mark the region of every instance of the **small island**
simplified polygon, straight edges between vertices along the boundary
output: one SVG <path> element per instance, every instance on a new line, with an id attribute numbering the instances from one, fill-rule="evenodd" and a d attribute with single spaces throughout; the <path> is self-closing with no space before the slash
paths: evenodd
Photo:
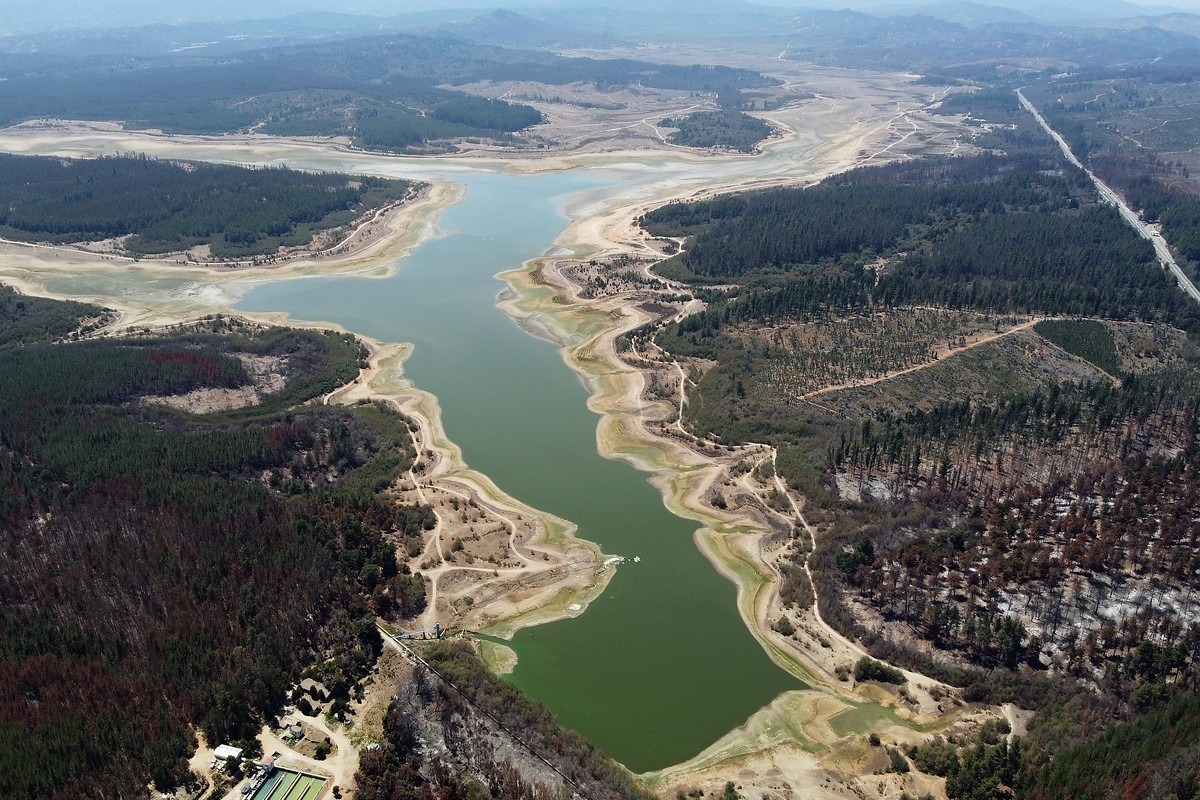
<path id="1" fill-rule="evenodd" d="M 773 135 L 774 129 L 769 123 L 740 111 L 728 109 L 696 112 L 681 118 L 663 120 L 658 127 L 677 129 L 667 139 L 673 144 L 689 147 L 730 150 L 743 153 L 755 153 L 761 143 Z"/>

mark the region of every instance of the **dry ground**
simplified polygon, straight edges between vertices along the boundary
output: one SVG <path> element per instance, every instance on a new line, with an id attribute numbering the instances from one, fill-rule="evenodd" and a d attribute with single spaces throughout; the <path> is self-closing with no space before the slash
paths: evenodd
<path id="1" fill-rule="evenodd" d="M 801 635 L 785 640 L 765 625 L 776 613 L 772 558 L 779 529 L 795 521 L 770 482 L 733 475 L 737 463 L 769 455 L 760 447 L 741 450 L 654 432 L 648 427 L 677 420 L 678 367 L 661 363 L 660 393 L 646 395 L 647 375 L 618 361 L 613 344 L 618 334 L 651 318 L 662 309 L 638 308 L 650 295 L 617 295 L 586 299 L 548 265 L 537 265 L 504 275 L 512 291 L 502 306 L 529 327 L 575 345 L 564 355 L 592 390 L 591 406 L 602 415 L 597 441 L 603 454 L 628 460 L 649 471 L 671 509 L 705 521 L 697 540 L 714 565 L 739 585 L 739 607 L 747 624 L 772 656 L 821 688 L 816 692 L 785 696 L 690 763 L 651 777 L 666 795 L 687 785 L 723 785 L 725 779 L 794 796 L 898 796 L 903 789 L 895 780 L 861 776 L 877 760 L 858 733 L 837 734 L 827 720 L 855 703 L 891 702 L 899 715 L 881 731 L 896 740 L 923 735 L 913 725 L 938 726 L 963 718 L 956 708 L 941 716 L 932 700 L 933 682 L 916 677 L 913 708 L 901 707 L 898 695 L 875 685 L 846 687 L 828 670 L 858 657 L 857 647 L 837 637 L 816 615 L 800 624 Z M 762 115 L 786 130 L 760 157 L 675 153 L 646 122 L 654 113 L 678 114 L 692 98 L 640 98 L 630 117 L 603 123 L 584 114 L 562 119 L 547 138 L 561 137 L 569 149 L 543 155 L 483 153 L 471 165 L 527 172 L 623 162 L 695 164 L 704 171 L 639 186 L 635 195 L 570 211 L 576 220 L 558 242 L 589 259 L 623 255 L 645 260 L 632 267 L 645 276 L 645 263 L 659 256 L 664 243 L 647 241 L 632 223 L 641 210 L 666 200 L 746 187 L 808 182 L 858 164 L 880 162 L 925 151 L 956 152 L 970 137 L 955 121 L 927 113 L 939 93 L 893 76 L 815 70 L 749 53 L 746 58 L 780 76 L 798 102 Z M 571 537 L 571 526 L 522 505 L 464 466 L 457 448 L 445 437 L 436 400 L 403 379 L 404 345 L 373 343 L 370 367 L 354 382 L 325 401 L 389 400 L 418 423 L 419 464 L 399 487 L 405 499 L 422 498 L 436 509 L 438 526 L 412 564 L 430 575 L 430 610 L 422 621 L 467 628 L 488 625 L 502 631 L 581 611 L 602 590 L 608 573 L 598 549 Z M 172 157 L 212 153 L 266 159 L 345 152 L 337 142 L 279 141 L 254 136 L 214 139 L 153 136 L 89 127 L 0 132 L 0 149 L 78 154 L 132 149 Z M 231 273 L 174 263 L 142 265 L 135 268 L 158 280 L 188 269 L 205 283 L 192 294 L 156 296 L 94 290 L 87 298 L 119 308 L 125 326 L 226 311 L 235 293 L 222 290 Z M 356 271 L 387 275 L 399 254 L 434 234 L 433 217 L 454 195 L 435 189 L 436 198 L 416 217 L 412 208 L 396 216 L 404 225 L 367 248 L 325 260 L 304 258 L 280 268 L 271 277 Z M 0 278 L 41 294 L 64 274 L 124 277 L 133 266 L 105 255 L 0 245 Z M 709 501 L 719 486 L 727 490 L 731 508 L 719 511 Z M 386 164 L 390 160 L 354 154 L 355 164 Z M 625 288 L 647 291 L 639 279 Z M 259 315 L 264 321 L 285 321 L 277 315 Z"/>

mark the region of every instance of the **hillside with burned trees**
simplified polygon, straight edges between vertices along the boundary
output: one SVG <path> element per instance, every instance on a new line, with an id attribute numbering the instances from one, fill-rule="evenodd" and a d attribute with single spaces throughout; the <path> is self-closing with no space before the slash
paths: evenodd
<path id="1" fill-rule="evenodd" d="M 52 798 L 144 795 L 148 781 L 162 789 L 193 781 L 185 761 L 196 750 L 195 728 L 210 742 L 252 742 L 264 719 L 272 719 L 306 667 L 345 705 L 383 647 L 374 620 L 411 616 L 425 607 L 423 579 L 399 569 L 395 550 L 434 522 L 428 508 L 398 505 L 382 493 L 415 456 L 407 420 L 381 405 L 333 408 L 307 402 L 356 376 L 365 353 L 353 338 L 339 334 L 255 327 L 217 319 L 162 335 L 63 342 L 69 316 L 87 327 L 101 309 L 16 296 L 4 291 L 24 344 L 0 350 L 0 664 L 0 797 Z M 276 380 L 257 402 L 204 416 L 175 409 L 168 401 L 199 389 L 237 391 L 262 381 L 264 362 Z"/>
<path id="2" fill-rule="evenodd" d="M 1195 595 L 1200 533 L 1200 310 L 1155 262 L 1150 246 L 1095 196 L 1090 184 L 1008 100 L 981 93 L 978 114 L 999 122 L 978 139 L 991 153 L 859 169 L 807 189 L 783 189 L 666 205 L 640 220 L 649 234 L 674 241 L 680 251 L 654 268 L 704 301 L 703 311 L 636 330 L 624 345 L 638 354 L 661 352 L 682 366 L 688 391 L 682 421 L 693 434 L 721 443 L 763 442 L 776 448 L 775 470 L 808 502 L 805 514 L 817 533 L 814 550 L 804 534 L 780 565 L 785 616 L 775 628 L 786 633 L 799 611 L 817 601 L 823 618 L 877 656 L 963 687 L 967 698 L 1042 709 L 1027 751 L 954 751 L 932 773 L 956 776 L 946 785 L 952 798 L 1003 784 L 1026 796 L 1071 796 L 1047 791 L 1047 760 L 1093 740 L 1116 718 L 1132 718 L 1192 692 L 1200 675 L 1200 600 Z M 1060 726 L 1070 715 L 1101 718 L 1068 734 Z M 1181 750 L 1168 748 L 1152 759 L 1166 765 Z M 816 586 L 798 568 L 808 561 Z"/>

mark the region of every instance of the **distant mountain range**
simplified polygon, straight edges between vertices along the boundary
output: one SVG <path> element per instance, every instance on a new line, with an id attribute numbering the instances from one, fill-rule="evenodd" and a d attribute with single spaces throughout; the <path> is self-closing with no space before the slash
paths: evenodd
<path id="1" fill-rule="evenodd" d="M 605 30 L 618 29 L 622 20 L 630 38 L 639 38 L 646 19 L 694 29 L 693 20 L 704 22 L 722 21 L 722 30 L 738 31 L 770 19 L 817 10 L 852 10 L 883 17 L 926 16 L 969 26 L 992 23 L 1046 22 L 1091 25 L 1106 21 L 1187 14 L 1196 9 L 1166 4 L 1142 5 L 1124 0 L 1001 0 L 989 2 L 966 0 L 762 0 L 754 3 L 738 0 L 517 0 L 507 3 L 490 0 L 409 1 L 401 7 L 389 0 L 207 0 L 204 4 L 172 0 L 107 0 L 103 4 L 85 0 L 6 0 L 0 22 L 0 37 L 69 30 L 121 29 L 160 25 L 189 30 L 196 22 L 204 26 L 267 19 L 270 29 L 285 19 L 287 28 L 322 19 L 332 24 L 331 34 L 350 26 L 365 34 L 381 26 L 399 30 L 446 25 L 463 25 L 466 36 L 498 36 L 506 31 L 517 37 L 507 44 L 528 46 L 530 38 L 548 42 L 595 32 L 572 25 L 579 20 L 601 20 Z M 469 31 L 473 19 L 486 29 L 490 18 L 499 10 L 539 21 L 546 27 L 532 31 L 509 28 L 514 19 L 503 15 L 491 20 L 496 26 L 476 34 Z"/>
<path id="2" fill-rule="evenodd" d="M 873 3 L 848 0 L 842 7 L 879 15 L 898 15 L 921 14 L 971 24 L 986 22 L 1012 22 L 1023 21 L 1064 22 L 1083 25 L 1094 24 L 1102 20 L 1184 12 L 1183 8 L 1167 5 L 1148 6 L 1121 0 L 1054 0 L 1048 3 L 1040 3 L 1033 0 L 1006 0 L 1002 2 L 980 3 L 967 0 L 930 3 L 926 1 Z"/>
<path id="3" fill-rule="evenodd" d="M 458 18 L 417 30 L 425 34 L 455 38 L 483 44 L 525 48 L 552 48 L 605 47 L 617 42 L 612 37 L 585 32 L 583 29 L 501 9 L 482 14 Z"/>
<path id="4" fill-rule="evenodd" d="M 57 31 L 0 37 L 0 70 L 14 62 L 2 54 L 27 58 L 26 64 L 102 56 L 209 58 L 281 45 L 304 45 L 371 35 L 408 33 L 482 45 L 556 51 L 669 41 L 733 45 L 743 40 L 778 47 L 792 59 L 850 67 L 938 71 L 969 77 L 1000 68 L 1034 70 L 1134 64 L 1200 48 L 1200 15 L 1163 7 L 1140 6 L 1121 0 L 1059 0 L 1041 6 L 1030 0 L 1006 0 L 1002 4 L 955 0 L 873 3 L 851 0 L 841 9 L 800 8 L 725 0 L 593 0 L 586 5 L 562 0 L 522 0 L 515 8 L 417 10 L 387 17 L 310 11 L 265 20 L 146 25 L 138 27 Z M 135 0 L 114 0 L 110 20 L 139 5 Z M 274 5 L 251 2 L 246 8 L 270 10 Z M 291 4 L 292 8 L 305 9 L 308 0 Z M 231 4 L 212 6 L 218 14 Z M 67 0 L 45 0 L 50 6 Z"/>

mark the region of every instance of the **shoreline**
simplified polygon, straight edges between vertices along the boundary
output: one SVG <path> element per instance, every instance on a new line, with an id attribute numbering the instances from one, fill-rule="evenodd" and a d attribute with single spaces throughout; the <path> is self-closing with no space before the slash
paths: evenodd
<path id="1" fill-rule="evenodd" d="M 917 741 L 916 733 L 966 720 L 958 711 L 942 713 L 931 693 L 947 688 L 919 674 L 907 672 L 918 706 L 897 715 L 895 693 L 874 684 L 852 687 L 839 683 L 830 664 L 837 658 L 859 658 L 866 652 L 825 626 L 813 608 L 803 612 L 808 623 L 829 636 L 818 635 L 819 645 L 834 657 L 806 657 L 801 651 L 813 643 L 791 644 L 769 627 L 770 612 L 779 608 L 779 575 L 763 552 L 771 531 L 758 516 L 716 509 L 704 498 L 736 462 L 774 450 L 754 443 L 732 447 L 733 455 L 707 456 L 679 440 L 653 432 L 645 424 L 673 419 L 678 407 L 647 396 L 648 370 L 623 358 L 616 344 L 618 337 L 654 319 L 638 307 L 628 291 L 597 299 L 581 297 L 582 287 L 563 271 L 585 260 L 623 256 L 665 258 L 635 222 L 647 210 L 671 201 L 782 185 L 803 186 L 863 164 L 861 139 L 833 148 L 810 175 L 712 184 L 700 191 L 688 191 L 624 205 L 575 221 L 555 243 L 570 255 L 533 259 L 520 268 L 497 274 L 507 287 L 497 304 L 529 332 L 557 343 L 564 361 L 588 387 L 588 408 L 598 414 L 597 447 L 603 457 L 622 460 L 647 475 L 673 514 L 698 523 L 694 542 L 714 568 L 737 587 L 738 612 L 755 639 L 777 665 L 808 683 L 819 692 L 789 691 L 688 762 L 642 775 L 654 789 L 665 794 L 699 783 L 717 792 L 731 774 L 765 792 L 782 790 L 778 764 L 785 759 L 805 781 L 783 780 L 789 788 L 822 797 L 843 796 L 821 782 L 836 776 L 845 789 L 866 790 L 859 767 L 871 753 L 835 734 L 829 738 L 817 723 L 863 706 L 876 705 L 893 721 L 880 730 L 898 741 Z M 833 757 L 817 757 L 822 750 L 833 751 Z M 767 146 L 786 143 L 787 135 Z"/>
<path id="2" fill-rule="evenodd" d="M 158 327 L 185 322 L 210 313 L 230 313 L 250 317 L 250 313 L 227 311 L 239 297 L 260 281 L 346 275 L 382 279 L 395 275 L 399 260 L 409 252 L 441 234 L 436 222 L 442 211 L 461 200 L 464 187 L 450 182 L 429 185 L 417 198 L 387 212 L 378 224 L 384 228 L 351 252 L 330 257 L 302 257 L 272 265 L 226 267 L 171 258 L 134 258 L 73 247 L 0 240 L 0 280 L 27 294 L 99 304 L 110 307 L 118 316 L 104 331 L 141 327 Z M 68 293 L 53 287 L 55 281 L 110 276 L 121 266 L 120 275 L 158 279 L 168 284 L 158 302 L 130 303 L 111 293 L 97 292 Z M 225 311 L 214 312 L 214 306 L 226 307 Z M 301 326 L 305 323 L 289 321 L 285 324 Z"/>
<path id="3" fill-rule="evenodd" d="M 501 275 L 512 291 L 500 304 L 505 311 L 555 339 L 567 364 L 583 381 L 589 393 L 588 407 L 599 415 L 596 444 L 603 457 L 625 461 L 646 475 L 672 513 L 697 524 L 693 541 L 714 568 L 736 586 L 739 615 L 760 646 L 777 665 L 809 684 L 811 690 L 788 691 L 692 759 L 641 776 L 664 795 L 699 784 L 718 792 L 731 775 L 766 792 L 779 791 L 776 764 L 785 758 L 796 776 L 821 777 L 792 783 L 790 788 L 807 796 L 836 797 L 840 794 L 812 794 L 815 788 L 832 775 L 861 775 L 854 765 L 871 754 L 857 742 L 847 742 L 825 723 L 828 718 L 863 705 L 880 708 L 879 716 L 892 721 L 880 730 L 896 741 L 916 742 L 926 726 L 950 726 L 960 716 L 940 717 L 926 690 L 913 690 L 923 699 L 918 713 L 899 716 L 891 707 L 898 706 L 893 692 L 874 684 L 850 687 L 833 676 L 835 660 L 854 662 L 864 653 L 846 640 L 823 641 L 819 635 L 795 647 L 770 629 L 769 612 L 778 606 L 779 579 L 762 552 L 772 530 L 760 516 L 717 510 L 704 499 L 738 461 L 766 452 L 764 445 L 742 445 L 721 456 L 707 456 L 678 440 L 653 433 L 644 424 L 673 419 L 675 407 L 645 397 L 646 372 L 620 358 L 614 342 L 622 334 L 650 320 L 649 315 L 625 305 L 620 294 L 599 303 L 580 300 L 571 281 L 560 274 L 554 259 L 541 259 Z M 829 651 L 821 658 L 805 658 L 802 647 Z M 847 767 L 836 770 L 824 751 Z M 934 683 L 917 675 L 922 686 Z"/>
<path id="4" fill-rule="evenodd" d="M 182 265 L 188 268 L 221 272 L 257 270 L 274 270 L 295 263 L 312 263 L 352 259 L 376 250 L 386 241 L 405 235 L 410 224 L 411 211 L 427 205 L 440 206 L 443 200 L 433 195 L 435 189 L 444 185 L 421 183 L 403 199 L 394 200 L 364 212 L 344 225 L 315 232 L 311 243 L 302 246 L 282 247 L 278 253 L 238 258 L 220 259 L 213 257 L 196 258 L 191 252 L 194 248 L 151 255 L 136 255 L 115 248 L 117 239 L 52 244 L 41 242 L 30 242 L 0 237 L 0 247 L 18 249 L 23 247 L 35 250 L 47 249 L 56 251 L 98 255 L 105 259 L 132 264 L 163 265 Z M 339 232 L 338 238 L 318 245 L 318 241 Z"/>
<path id="5" fill-rule="evenodd" d="M 119 123 L 77 119 L 44 118 L 24 121 L 0 130 L 0 135 L 32 149 L 41 141 L 54 141 L 61 149 L 54 154 L 63 157 L 86 157 L 95 141 L 129 143 L 129 150 L 116 149 L 114 153 L 143 152 L 154 156 L 181 143 L 218 148 L 242 146 L 252 150 L 271 147 L 285 141 L 292 149 L 323 154 L 333 153 L 370 160 L 379 159 L 405 159 L 425 161 L 433 165 L 465 161 L 484 167 L 506 170 L 518 174 L 569 170 L 583 165 L 606 161 L 616 162 L 649 155 L 700 163 L 759 157 L 765 149 L 790 133 L 791 129 L 780 127 L 785 133 L 764 139 L 756 153 L 715 152 L 665 143 L 658 147 L 630 146 L 533 149 L 511 149 L 479 147 L 444 153 L 398 153 L 354 147 L 346 137 L 279 136 L 257 133 L 192 134 L 169 134 L 157 129 L 126 128 Z M 21 150 L 5 147 L 5 151 L 21 154 Z"/>
<path id="6" fill-rule="evenodd" d="M 404 375 L 403 365 L 414 349 L 408 343 L 385 343 L 355 334 L 369 348 L 368 366 L 355 381 L 331 392 L 323 401 L 344 405 L 382 400 L 418 424 L 413 436 L 418 454 L 430 461 L 422 471 L 418 486 L 449 491 L 472 499 L 496 518 L 511 521 L 515 516 L 533 521 L 533 535 L 521 541 L 523 548 L 556 555 L 543 561 L 526 560 L 526 569 L 506 571 L 506 580 L 524 580 L 561 569 L 568 563 L 573 566 L 572 579 L 552 582 L 527 601 L 533 608 L 522 613 L 515 606 L 503 622 L 528 618 L 528 624 L 539 624 L 568 615 L 566 609 L 571 602 L 585 605 L 603 592 L 613 571 L 604 569 L 605 556 L 596 544 L 576 537 L 574 524 L 521 502 L 497 487 L 490 477 L 470 467 L 464 460 L 460 447 L 449 439 L 442 425 L 440 404 L 434 395 L 418 388 Z M 432 626 L 439 611 L 432 602 L 420 619 L 422 627 Z M 445 524 L 444 515 L 435 511 L 439 527 Z M 561 607 L 561 614 L 548 610 Z M 331 327 L 323 324 L 304 327 Z M 471 625 L 480 625 L 477 618 Z"/>
<path id="7" fill-rule="evenodd" d="M 604 457 L 624 460 L 649 475 L 671 512 L 698 523 L 696 543 L 715 568 L 737 585 L 739 614 L 772 659 L 825 690 L 816 694 L 790 691 L 689 762 L 644 776 L 663 793 L 696 781 L 719 787 L 728 776 L 751 769 L 754 785 L 768 791 L 775 789 L 765 765 L 786 755 L 805 776 L 861 775 L 856 765 L 865 756 L 855 748 L 836 754 L 847 766 L 833 771 L 815 753 L 838 748 L 841 737 L 819 730 L 827 718 L 854 707 L 829 694 L 850 695 L 828 679 L 828 670 L 811 667 L 777 641 L 764 621 L 771 604 L 773 573 L 762 553 L 768 533 L 744 534 L 760 521 L 707 507 L 702 498 L 732 463 L 708 458 L 680 441 L 650 433 L 644 422 L 673 415 L 675 406 L 645 397 L 646 375 L 620 358 L 614 344 L 619 335 L 651 318 L 619 296 L 610 301 L 584 301 L 556 268 L 555 258 L 575 259 L 626 254 L 662 257 L 645 242 L 634 221 L 644 210 L 668 201 L 770 185 L 801 185 L 881 156 L 900 156 L 878 142 L 892 132 L 887 121 L 865 130 L 804 131 L 810 137 L 801 147 L 796 129 L 766 144 L 765 153 L 795 145 L 802 153 L 817 152 L 803 173 L 718 180 L 702 186 L 682 181 L 655 187 L 655 196 L 631 202 L 604 201 L 601 214 L 581 211 L 555 242 L 568 256 L 539 258 L 498 276 L 508 287 L 496 303 L 528 331 L 556 342 L 565 362 L 588 386 L 588 408 L 599 415 L 596 446 Z M 437 398 L 415 388 L 402 373 L 410 345 L 377 343 L 359 336 L 371 349 L 370 367 L 354 382 L 335 391 L 328 400 L 378 399 L 391 403 L 419 421 L 419 450 L 435 453 L 432 470 L 412 482 L 419 493 L 422 480 L 486 502 L 498 518 L 538 514 L 541 534 L 521 544 L 561 552 L 562 561 L 585 550 L 594 570 L 586 579 L 555 582 L 492 624 L 500 634 L 581 612 L 603 590 L 608 576 L 599 547 L 575 538 L 571 526 L 504 496 L 486 477 L 470 470 L 442 429 Z M 436 183 L 422 207 L 403 206 L 393 238 L 383 235 L 372 247 L 343 258 L 297 261 L 273 267 L 232 270 L 143 261 L 130 266 L 145 274 L 211 278 L 217 298 L 227 304 L 256 281 L 322 275 L 385 277 L 395 273 L 396 265 L 380 264 L 437 235 L 437 214 L 460 197 L 461 185 Z M 117 309 L 119 318 L 110 328 L 139 326 L 212 312 L 214 296 L 200 297 L 191 306 L 175 296 L 151 307 L 117 303 L 111 295 L 96 293 L 94 301 Z M 85 255 L 74 250 L 63 265 L 55 252 L 36 254 L 41 269 L 1 266 L 0 280 L 40 294 L 56 294 L 43 283 L 21 281 L 21 274 L 62 274 L 65 268 L 112 272 L 112 263 L 97 254 L 91 266 L 78 263 Z M 613 165 L 634 154 L 609 152 L 514 162 L 486 157 L 469 159 L 483 169 L 497 164 L 514 173 L 563 170 L 579 164 Z M 328 324 L 295 322 L 285 315 L 232 312 L 250 319 L 307 327 L 338 328 Z M 697 156 L 681 160 L 714 163 L 760 159 L 764 156 L 723 157 Z M 864 702 L 890 699 L 870 685 L 855 697 Z M 491 663 L 504 668 L 504 648 L 488 645 Z M 653 151 L 639 154 L 639 163 L 650 163 L 667 155 Z M 816 778 L 791 787 L 810 793 L 820 784 Z M 886 730 L 902 738 L 907 726 L 898 723 Z M 10 252 L 0 244 L 0 260 Z"/>

